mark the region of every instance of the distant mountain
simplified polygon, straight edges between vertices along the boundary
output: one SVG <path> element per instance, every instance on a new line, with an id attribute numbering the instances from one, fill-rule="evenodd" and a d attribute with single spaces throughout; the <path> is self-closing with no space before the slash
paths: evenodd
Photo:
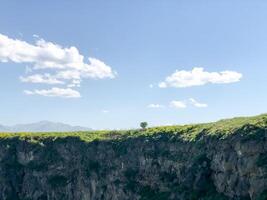
<path id="1" fill-rule="evenodd" d="M 8 128 L 6 126 L 0 125 L 0 132 L 7 132 L 8 130 Z"/>
<path id="2" fill-rule="evenodd" d="M 67 124 L 61 123 L 52 122 L 48 121 L 39 121 L 41 122 L 26 124 L 19 124 L 12 126 L 6 126 L 0 125 L 0 132 L 63 132 L 82 131 L 89 131 L 93 129 L 91 129 L 86 127 L 76 126 L 72 126 Z"/>

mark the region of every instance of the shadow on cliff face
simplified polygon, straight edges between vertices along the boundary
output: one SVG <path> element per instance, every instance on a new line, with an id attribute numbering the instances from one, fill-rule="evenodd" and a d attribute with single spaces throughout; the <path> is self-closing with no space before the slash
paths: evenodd
<path id="1" fill-rule="evenodd" d="M 106 140 L 98 140 L 91 142 L 85 142 L 76 137 L 58 138 L 46 138 L 37 142 L 32 142 L 18 138 L 2 139 L 0 143 L 0 199 L 7 200 L 22 200 L 31 199 L 36 200 L 67 199 L 96 200 L 100 199 L 159 200 L 171 199 L 190 200 L 198 200 L 251 199 L 260 200 L 265 199 L 267 186 L 266 130 L 250 125 L 246 125 L 228 137 L 222 138 L 217 135 L 210 135 L 203 130 L 194 141 L 184 141 L 180 135 L 158 134 L 151 136 L 144 136 Z"/>

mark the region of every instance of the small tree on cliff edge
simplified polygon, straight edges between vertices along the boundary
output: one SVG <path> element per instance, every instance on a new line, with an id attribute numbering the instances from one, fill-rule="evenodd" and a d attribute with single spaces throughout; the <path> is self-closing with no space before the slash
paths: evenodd
<path id="1" fill-rule="evenodd" d="M 148 124 L 147 122 L 141 122 L 140 125 L 140 127 L 144 130 L 147 128 Z"/>

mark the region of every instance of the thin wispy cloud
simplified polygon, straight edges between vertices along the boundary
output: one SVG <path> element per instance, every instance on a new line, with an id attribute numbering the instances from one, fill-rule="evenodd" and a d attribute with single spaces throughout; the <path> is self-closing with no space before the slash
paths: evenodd
<path id="1" fill-rule="evenodd" d="M 62 84 L 66 85 L 66 88 L 61 88 L 61 91 L 70 91 L 67 87 L 79 87 L 82 79 L 104 79 L 108 78 L 110 79 L 115 78 L 116 72 L 109 66 L 102 61 L 95 58 L 89 57 L 87 63 L 84 58 L 84 57 L 75 46 L 67 47 L 63 47 L 55 43 L 45 41 L 44 39 L 40 39 L 39 36 L 34 36 L 37 40 L 34 45 L 22 40 L 9 38 L 9 37 L 0 33 L 0 62 L 6 62 L 23 63 L 32 65 L 31 71 L 27 70 L 27 76 L 20 76 L 20 80 L 27 83 L 50 84 Z M 36 90 L 35 94 L 44 94 L 46 90 Z M 61 96 L 59 91 L 59 95 L 54 95 L 55 88 L 47 91 L 52 91 L 52 95 L 57 96 Z M 49 74 L 44 70 L 50 70 Z M 75 97 L 80 96 L 76 94 Z"/>
<path id="2" fill-rule="evenodd" d="M 23 82 L 31 83 L 35 83 L 52 84 L 64 84 L 64 81 L 62 81 L 54 77 L 49 74 L 45 73 L 46 74 L 39 74 L 31 75 L 26 77 L 22 77 L 21 75 L 20 80 Z"/>
<path id="3" fill-rule="evenodd" d="M 146 107 L 154 109 L 164 108 L 166 106 L 159 104 L 150 104 Z"/>
<path id="4" fill-rule="evenodd" d="M 165 79 L 165 81 L 159 83 L 158 86 L 161 88 L 173 87 L 176 88 L 184 88 L 188 87 L 205 85 L 210 83 L 211 84 L 225 84 L 232 83 L 240 81 L 243 75 L 241 73 L 233 71 L 212 72 L 208 72 L 203 69 L 205 68 L 193 68 L 191 71 L 179 70 L 176 71 Z"/>
<path id="5" fill-rule="evenodd" d="M 80 98 L 81 96 L 79 92 L 75 90 L 68 88 L 57 88 L 55 87 L 50 89 L 44 90 L 46 89 L 40 90 L 35 90 L 31 91 L 29 90 L 25 90 L 24 93 L 28 95 L 39 95 L 49 97 L 55 97 L 72 98 Z"/>
<path id="6" fill-rule="evenodd" d="M 102 113 L 106 114 L 110 112 L 109 110 L 102 110 Z"/>
<path id="7" fill-rule="evenodd" d="M 193 98 L 190 98 L 186 100 L 176 100 L 170 101 L 168 106 L 160 104 L 150 104 L 146 107 L 156 109 L 168 107 L 169 106 L 171 108 L 180 109 L 184 109 L 189 107 L 204 108 L 208 107 L 209 106 L 205 103 L 201 103 Z"/>
<path id="8" fill-rule="evenodd" d="M 75 87 L 80 87 L 81 85 L 81 80 L 74 80 L 76 79 L 72 80 L 72 82 L 71 83 L 66 86 L 70 88 Z"/>
<path id="9" fill-rule="evenodd" d="M 192 98 L 190 98 L 189 101 L 193 106 L 200 108 L 204 108 L 208 107 L 208 105 L 204 103 L 201 103 L 196 100 Z"/>
<path id="10" fill-rule="evenodd" d="M 179 109 L 188 108 L 186 107 L 192 106 L 198 108 L 204 108 L 208 107 L 208 105 L 204 103 L 201 103 L 196 100 L 193 98 L 189 98 L 188 100 L 178 101 L 180 100 L 175 100 L 171 101 L 169 105 L 170 105 L 170 107 L 174 108 Z"/>
<path id="11" fill-rule="evenodd" d="M 177 109 L 182 109 L 187 108 L 187 106 L 186 102 L 182 101 L 172 100 L 174 101 L 171 101 L 169 105 L 171 105 L 169 106 Z"/>

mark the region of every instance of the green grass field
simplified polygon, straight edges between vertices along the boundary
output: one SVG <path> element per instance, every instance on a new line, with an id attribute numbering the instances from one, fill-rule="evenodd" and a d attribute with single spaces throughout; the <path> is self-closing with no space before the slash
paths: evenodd
<path id="1" fill-rule="evenodd" d="M 267 127 L 267 114 L 262 114 L 262 115 L 251 117 L 241 117 L 230 119 L 221 120 L 217 122 L 209 123 L 174 126 L 165 126 L 148 128 L 145 130 L 135 129 L 137 130 L 123 130 L 117 131 L 113 130 L 105 131 L 99 131 L 77 132 L 54 132 L 36 133 L 32 132 L 14 133 L 0 133 L 0 138 L 3 139 L 18 137 L 19 139 L 32 141 L 33 142 L 37 142 L 46 138 L 55 139 L 59 138 L 72 137 L 79 137 L 82 141 L 90 142 L 96 140 L 108 140 L 113 139 L 117 140 L 131 137 L 148 136 L 152 137 L 161 134 L 178 134 L 185 140 L 190 141 L 194 141 L 200 133 L 202 133 L 205 129 L 205 134 L 210 135 L 217 135 L 221 137 L 221 138 L 225 138 L 233 133 L 237 130 L 247 125 L 251 125 L 256 127 L 263 128 Z"/>

